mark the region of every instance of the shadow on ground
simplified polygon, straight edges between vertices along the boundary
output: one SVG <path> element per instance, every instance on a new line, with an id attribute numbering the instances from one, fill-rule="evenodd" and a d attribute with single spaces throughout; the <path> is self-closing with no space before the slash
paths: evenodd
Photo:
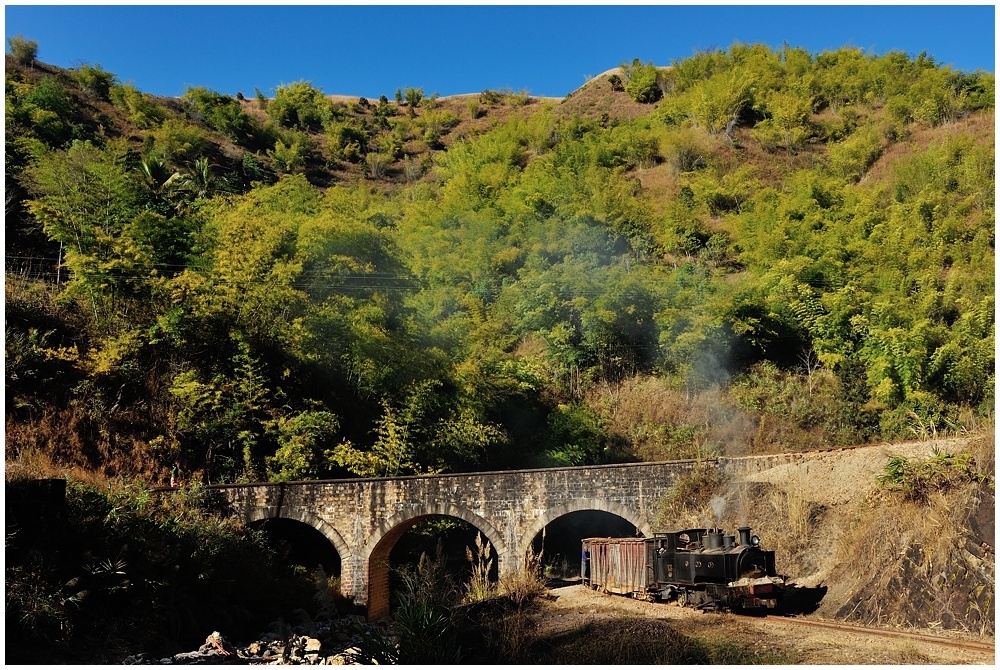
<path id="1" fill-rule="evenodd" d="M 828 587 L 824 585 L 813 587 L 805 587 L 792 584 L 786 585 L 783 598 L 776 609 L 775 613 L 783 615 L 799 615 L 810 614 L 816 611 L 827 592 Z"/>

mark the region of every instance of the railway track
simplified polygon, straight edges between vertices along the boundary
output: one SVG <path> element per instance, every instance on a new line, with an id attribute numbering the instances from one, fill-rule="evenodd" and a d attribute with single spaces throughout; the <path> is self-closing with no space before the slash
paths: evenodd
<path id="1" fill-rule="evenodd" d="M 843 623 L 791 617 L 780 617 L 773 620 L 798 626 L 862 634 L 894 639 L 907 639 L 925 643 L 980 653 L 995 654 L 995 643 L 976 640 L 968 640 L 960 638 L 954 638 L 915 632 L 875 628 Z"/>

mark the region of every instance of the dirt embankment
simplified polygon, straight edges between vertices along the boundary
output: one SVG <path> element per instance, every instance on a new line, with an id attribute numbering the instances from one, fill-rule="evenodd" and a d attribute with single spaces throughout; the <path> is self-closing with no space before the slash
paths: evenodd
<path id="1" fill-rule="evenodd" d="M 776 554 L 777 568 L 797 586 L 826 589 L 815 614 L 858 623 L 961 631 L 990 636 L 994 634 L 995 559 L 993 473 L 993 435 L 926 441 L 820 452 L 769 466 L 765 456 L 762 465 L 726 482 L 714 499 L 715 506 L 693 511 L 686 521 L 697 527 L 713 520 L 725 529 L 748 524 Z M 918 495 L 878 484 L 891 457 L 903 457 L 914 466 L 912 478 L 926 477 Z M 945 456 L 972 453 L 973 461 L 947 460 Z"/>

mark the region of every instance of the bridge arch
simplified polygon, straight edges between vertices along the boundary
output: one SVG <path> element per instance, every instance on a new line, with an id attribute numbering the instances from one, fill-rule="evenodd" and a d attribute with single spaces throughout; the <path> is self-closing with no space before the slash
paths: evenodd
<path id="1" fill-rule="evenodd" d="M 461 519 L 480 531 L 497 552 L 498 569 L 502 569 L 508 556 L 508 550 L 502 534 L 487 520 L 481 516 L 451 503 L 437 503 L 413 506 L 386 519 L 370 536 L 361 552 L 362 556 L 367 557 L 367 603 L 369 619 L 380 619 L 388 616 L 390 603 L 389 556 L 392 548 L 400 537 L 420 519 L 435 516 L 446 516 Z"/>
<path id="2" fill-rule="evenodd" d="M 318 531 L 331 542 L 340 557 L 342 565 L 346 565 L 352 553 L 350 548 L 341 535 L 336 529 L 320 517 L 306 509 L 283 506 L 277 510 L 276 514 L 271 511 L 275 508 L 257 507 L 249 511 L 246 518 L 247 523 L 251 523 L 279 518 L 298 521 L 310 526 Z M 348 576 L 342 575 L 342 581 Z"/>
<path id="3" fill-rule="evenodd" d="M 516 557 L 522 558 L 527 556 L 535 537 L 548 525 L 560 517 L 576 512 L 601 511 L 615 515 L 634 525 L 640 534 L 647 537 L 652 536 L 652 528 L 649 522 L 634 510 L 615 502 L 597 499 L 580 499 L 557 505 L 547 510 L 533 521 L 521 536 L 516 549 Z"/>

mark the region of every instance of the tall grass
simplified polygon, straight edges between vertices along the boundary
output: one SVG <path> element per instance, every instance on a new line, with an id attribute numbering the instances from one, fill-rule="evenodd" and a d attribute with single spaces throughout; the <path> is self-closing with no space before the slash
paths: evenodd
<path id="1" fill-rule="evenodd" d="M 467 586 L 464 601 L 469 602 L 483 601 L 496 593 L 496 588 L 489 578 L 495 562 L 491 556 L 490 546 L 484 539 L 481 533 L 477 533 L 475 551 L 470 547 L 466 547 L 466 557 L 472 568 L 470 580 Z"/>

